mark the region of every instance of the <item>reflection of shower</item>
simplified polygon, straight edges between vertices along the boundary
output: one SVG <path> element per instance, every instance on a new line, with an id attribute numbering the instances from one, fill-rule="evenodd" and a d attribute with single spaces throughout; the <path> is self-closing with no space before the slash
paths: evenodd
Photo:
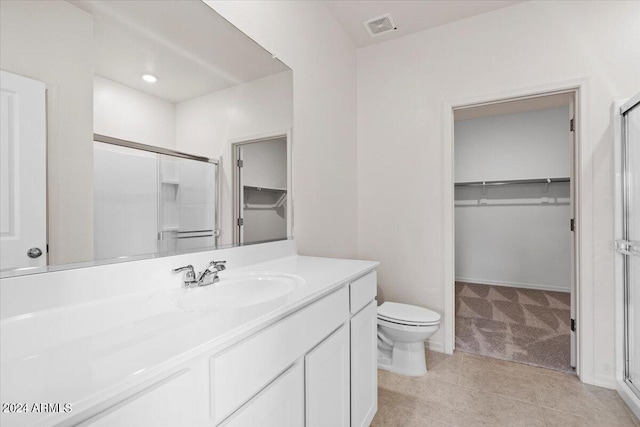
<path id="1" fill-rule="evenodd" d="M 215 246 L 217 237 L 216 226 L 216 181 L 217 165 L 211 163 L 166 155 L 159 155 L 159 229 L 158 252 L 165 252 Z"/>
<path id="2" fill-rule="evenodd" d="M 144 145 L 96 135 L 94 145 L 94 243 L 95 259 L 103 259 L 216 246 L 218 233 L 217 190 L 218 164 L 207 159 L 183 154 Z"/>

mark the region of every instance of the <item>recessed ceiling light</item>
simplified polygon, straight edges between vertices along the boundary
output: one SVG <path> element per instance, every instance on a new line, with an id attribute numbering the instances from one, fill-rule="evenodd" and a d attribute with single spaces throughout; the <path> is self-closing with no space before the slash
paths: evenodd
<path id="1" fill-rule="evenodd" d="M 157 82 L 158 78 L 155 76 L 151 74 L 143 74 L 142 77 L 143 80 L 149 83 L 153 83 Z"/>

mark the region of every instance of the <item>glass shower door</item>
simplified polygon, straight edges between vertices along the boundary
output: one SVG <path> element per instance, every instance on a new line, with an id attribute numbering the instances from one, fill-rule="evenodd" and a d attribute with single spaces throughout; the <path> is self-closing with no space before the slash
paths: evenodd
<path id="1" fill-rule="evenodd" d="M 217 165 L 213 163 L 165 155 L 159 155 L 159 235 L 158 252 L 171 252 L 216 246 L 218 233 L 216 217 L 217 179 Z"/>
<path id="2" fill-rule="evenodd" d="M 640 248 L 640 100 L 637 95 L 632 101 L 624 105 L 621 110 L 623 122 L 622 127 L 623 136 L 622 153 L 623 159 L 622 202 L 622 239 L 616 242 L 616 251 L 622 255 L 624 259 L 623 274 L 625 301 L 625 379 L 635 393 L 640 397 Z"/>

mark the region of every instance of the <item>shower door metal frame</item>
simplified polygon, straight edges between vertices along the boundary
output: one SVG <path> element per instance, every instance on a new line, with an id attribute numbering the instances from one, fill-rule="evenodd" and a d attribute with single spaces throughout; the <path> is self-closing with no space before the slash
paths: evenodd
<path id="1" fill-rule="evenodd" d="M 622 256 L 622 269 L 623 317 L 623 380 L 636 395 L 640 399 L 640 387 L 632 382 L 629 369 L 630 345 L 630 327 L 629 322 L 630 290 L 631 280 L 629 260 L 636 250 L 640 250 L 634 242 L 630 240 L 629 220 L 630 212 L 631 188 L 629 156 L 628 123 L 626 119 L 627 114 L 636 108 L 640 109 L 640 93 L 621 106 L 619 112 L 621 121 L 620 125 L 621 139 L 620 154 L 621 202 L 620 207 L 622 211 L 618 213 L 622 229 L 621 239 L 615 241 L 615 252 Z"/>
<path id="2" fill-rule="evenodd" d="M 221 188 L 220 179 L 220 164 L 219 160 L 190 154 L 174 150 L 116 138 L 94 133 L 94 141 L 153 153 L 160 155 L 166 155 L 178 158 L 203 162 L 212 164 L 216 166 L 215 177 L 215 220 L 214 229 L 212 232 L 214 239 L 214 246 L 216 249 L 219 245 L 220 227 L 220 192 Z M 158 208 L 158 227 L 160 227 L 160 213 Z M 158 229 L 159 241 L 161 240 L 162 231 Z M 193 238 L 191 237 L 181 237 L 184 238 Z M 160 191 L 157 196 L 160 197 Z M 158 179 L 158 186 L 160 184 Z"/>

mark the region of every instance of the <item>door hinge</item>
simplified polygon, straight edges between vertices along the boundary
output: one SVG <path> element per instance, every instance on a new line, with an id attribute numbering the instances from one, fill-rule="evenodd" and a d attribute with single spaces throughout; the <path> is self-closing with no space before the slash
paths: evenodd
<path id="1" fill-rule="evenodd" d="M 46 244 L 46 253 L 49 253 L 49 246 L 50 245 Z"/>
<path id="2" fill-rule="evenodd" d="M 237 166 L 238 168 L 242 168 L 243 166 L 243 160 L 239 159 L 237 161 Z"/>
<path id="3" fill-rule="evenodd" d="M 570 319 L 570 330 L 573 332 L 577 331 L 576 330 L 576 323 L 575 319 Z"/>
<path id="4" fill-rule="evenodd" d="M 575 131 L 575 124 L 574 119 L 570 119 L 570 131 Z"/>
<path id="5" fill-rule="evenodd" d="M 575 224 L 575 220 L 573 217 L 570 221 L 570 231 L 575 232 L 576 222 Z"/>
<path id="6" fill-rule="evenodd" d="M 238 218 L 237 221 L 237 225 L 239 226 L 243 226 L 243 218 Z"/>

